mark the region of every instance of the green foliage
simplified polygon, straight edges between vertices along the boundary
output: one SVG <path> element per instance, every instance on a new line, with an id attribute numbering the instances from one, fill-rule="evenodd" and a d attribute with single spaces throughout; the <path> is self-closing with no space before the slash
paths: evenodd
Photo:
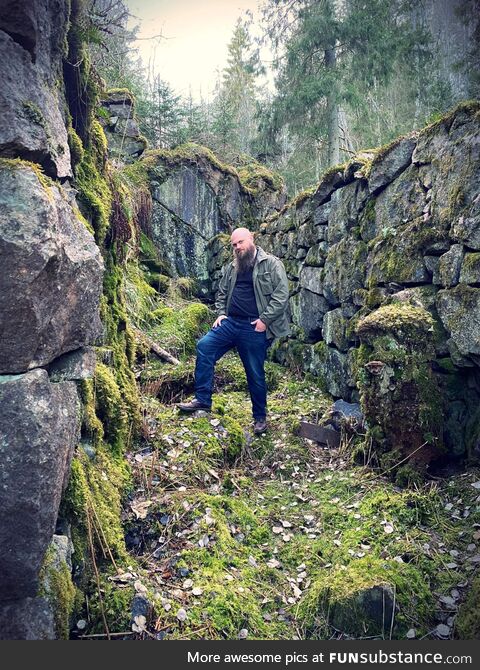
<path id="1" fill-rule="evenodd" d="M 65 640 L 69 638 L 70 618 L 73 611 L 76 591 L 72 580 L 72 576 L 68 565 L 56 553 L 54 548 L 51 544 L 47 550 L 39 576 L 40 587 L 39 595 L 46 599 L 50 606 L 53 612 L 56 638 Z"/>
<path id="2" fill-rule="evenodd" d="M 166 310 L 163 315 L 156 313 L 157 322 L 160 317 L 160 322 L 152 327 L 151 334 L 159 344 L 170 352 L 175 355 L 188 355 L 194 352 L 197 339 L 208 330 L 210 321 L 209 316 L 209 310 L 207 306 L 199 303 L 191 303 L 180 309 L 170 310 Z"/>

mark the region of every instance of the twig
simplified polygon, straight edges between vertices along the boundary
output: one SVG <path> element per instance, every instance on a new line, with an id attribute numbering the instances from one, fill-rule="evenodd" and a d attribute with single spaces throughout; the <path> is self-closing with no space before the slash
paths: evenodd
<path id="1" fill-rule="evenodd" d="M 90 508 L 87 508 L 87 515 L 86 513 L 89 545 L 97 584 L 98 593 L 100 608 L 105 629 L 105 633 L 106 637 L 110 640 L 111 638 L 106 618 L 102 595 L 101 594 L 100 578 L 95 558 L 95 554 L 93 542 L 91 522 L 90 513 Z"/>
<path id="2" fill-rule="evenodd" d="M 100 530 L 100 532 L 109 556 L 111 560 L 113 565 L 117 571 L 118 572 L 119 570 L 111 551 L 107 541 L 101 524 L 94 506 L 92 505 L 91 504 L 91 508 L 95 516 L 96 521 Z M 102 551 L 103 549 L 103 543 L 102 545 Z"/>
<path id="3" fill-rule="evenodd" d="M 109 638 L 112 637 L 116 637 L 128 635 L 132 635 L 136 634 L 132 631 L 128 631 L 124 632 L 109 633 Z M 77 636 L 81 639 L 96 638 L 103 637 L 107 637 L 106 633 L 102 633 L 104 634 L 95 634 Z"/>
<path id="4" fill-rule="evenodd" d="M 392 639 L 393 629 L 395 616 L 396 598 L 396 587 L 394 584 L 393 595 L 393 600 L 392 613 L 390 629 L 390 640 Z"/>

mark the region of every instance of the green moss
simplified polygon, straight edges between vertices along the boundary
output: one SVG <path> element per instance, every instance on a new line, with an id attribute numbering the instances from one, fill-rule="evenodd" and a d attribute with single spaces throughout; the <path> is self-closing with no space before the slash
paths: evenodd
<path id="1" fill-rule="evenodd" d="M 357 637 L 368 635 L 389 637 L 392 616 L 386 617 L 382 595 L 383 587 L 395 593 L 396 603 L 402 615 L 400 624 L 398 614 L 396 621 L 397 627 L 396 636 L 401 637 L 406 631 L 406 617 L 411 611 L 412 603 L 421 600 L 424 607 L 433 606 L 433 599 L 427 587 L 416 570 L 410 566 L 392 561 L 387 562 L 373 557 L 366 557 L 350 563 L 344 570 L 339 567 L 331 571 L 320 573 L 300 606 L 299 613 L 300 618 L 308 628 L 313 628 L 317 617 L 327 626 L 332 625 L 337 629 Z M 378 588 L 376 605 L 373 595 L 365 596 L 374 587 Z"/>
<path id="2" fill-rule="evenodd" d="M 54 615 L 55 635 L 57 639 L 69 639 L 70 619 L 73 611 L 76 592 L 68 565 L 58 557 L 53 547 L 51 545 L 47 550 L 39 576 L 40 587 L 39 596 L 44 597 L 50 605 Z"/>
<path id="3" fill-rule="evenodd" d="M 128 431 L 127 413 L 125 409 L 121 392 L 116 382 L 114 374 L 107 366 L 101 363 L 97 363 L 95 374 L 95 406 L 96 414 L 103 426 L 105 440 L 111 445 L 114 452 L 118 454 L 122 454 L 125 448 L 127 429 Z"/>
<path id="4" fill-rule="evenodd" d="M 92 440 L 95 445 L 99 443 L 103 438 L 104 434 L 103 425 L 96 415 L 95 410 L 95 388 L 93 379 L 86 379 L 79 383 L 80 394 L 82 402 L 82 433 Z"/>
<path id="5" fill-rule="evenodd" d="M 124 95 L 125 99 L 129 101 L 131 105 L 135 105 L 135 98 L 132 92 L 127 88 L 111 88 L 106 91 L 106 96 L 119 95 Z"/>
<path id="6" fill-rule="evenodd" d="M 152 328 L 151 334 L 160 345 L 175 355 L 188 355 L 194 352 L 197 339 L 203 334 L 207 332 L 211 318 L 209 310 L 207 306 L 200 303 L 191 303 L 170 312 L 168 311 L 164 312 L 160 323 Z"/>
<path id="7" fill-rule="evenodd" d="M 451 110 L 432 123 L 426 126 L 420 133 L 420 137 L 427 137 L 434 134 L 443 126 L 448 131 L 457 115 L 461 113 L 464 113 L 470 116 L 473 116 L 479 113 L 480 109 L 480 102 L 477 100 L 468 100 L 466 101 L 462 101 Z"/>
<path id="8" fill-rule="evenodd" d="M 249 158 L 244 165 L 237 168 L 238 175 L 241 183 L 245 189 L 255 192 L 261 191 L 265 184 L 272 190 L 281 191 L 284 187 L 284 180 L 279 174 L 273 172 L 257 161 Z"/>
<path id="9" fill-rule="evenodd" d="M 22 111 L 24 115 L 27 119 L 40 126 L 47 132 L 48 130 L 47 124 L 44 116 L 42 112 L 39 107 L 30 101 L 23 101 L 22 104 Z"/>
<path id="10" fill-rule="evenodd" d="M 92 462 L 81 450 L 72 461 L 71 474 L 62 505 L 63 514 L 72 522 L 72 537 L 75 549 L 74 559 L 77 563 L 86 560 L 91 561 L 89 538 L 90 533 L 96 550 L 102 556 L 108 560 L 111 553 L 115 558 L 121 559 L 126 558 L 124 537 L 121 519 L 121 496 L 130 482 L 127 462 L 121 457 L 113 457 L 110 451 L 103 445 L 98 445 L 95 458 Z"/>
<path id="11" fill-rule="evenodd" d="M 476 640 L 480 639 L 480 612 L 478 606 L 480 598 L 480 574 L 473 581 L 465 602 L 460 607 L 456 620 L 456 637 L 463 640 Z"/>
<path id="12" fill-rule="evenodd" d="M 410 340 L 433 332 L 434 321 L 430 314 L 423 308 L 417 307 L 404 303 L 399 303 L 383 306 L 359 321 L 357 328 L 357 334 L 367 341 L 384 333 L 394 332 L 396 337 L 409 339 Z"/>
<path id="13" fill-rule="evenodd" d="M 72 166 L 74 168 L 81 162 L 84 156 L 84 150 L 82 142 L 80 138 L 76 132 L 71 125 L 67 128 L 68 136 L 68 142 L 71 156 Z"/>
<path id="14" fill-rule="evenodd" d="M 128 262 L 124 269 L 123 278 L 123 282 L 126 312 L 130 321 L 139 327 L 144 327 L 148 321 L 151 311 L 156 307 L 158 295 L 157 291 L 151 284 L 146 281 L 147 276 L 136 262 Z"/>
<path id="15" fill-rule="evenodd" d="M 181 277 L 175 281 L 175 286 L 183 297 L 187 298 L 193 295 L 197 289 L 197 283 L 195 279 L 190 277 Z"/>
<path id="16" fill-rule="evenodd" d="M 95 238 L 100 247 L 103 245 L 109 225 L 112 208 L 112 195 L 106 179 L 99 171 L 96 161 L 90 149 L 85 151 L 82 161 L 78 165 L 76 171 L 76 184 L 79 194 L 79 202 L 86 218 L 93 226 L 95 233 Z"/>
<path id="17" fill-rule="evenodd" d="M 52 189 L 54 183 L 48 176 L 44 174 L 43 170 L 39 164 L 32 162 L 23 160 L 19 158 L 12 159 L 0 158 L 0 169 L 16 170 L 23 169 L 33 171 L 40 184 L 44 189 L 49 200 L 53 200 Z"/>

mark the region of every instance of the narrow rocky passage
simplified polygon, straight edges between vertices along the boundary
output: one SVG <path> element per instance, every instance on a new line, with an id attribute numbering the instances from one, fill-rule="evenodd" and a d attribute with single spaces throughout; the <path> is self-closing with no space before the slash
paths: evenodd
<path id="1" fill-rule="evenodd" d="M 174 404 L 193 389 L 193 359 L 187 355 L 178 367 L 147 357 L 136 373 L 142 390 L 142 438 L 127 455 L 134 483 L 124 504 L 123 522 L 127 552 L 122 562 L 108 568 L 101 588 L 102 606 L 92 593 L 90 607 L 97 615 L 79 635 L 105 635 L 105 622 L 100 615 L 102 608 L 110 635 L 132 639 L 247 639 L 449 638 L 461 632 L 462 619 L 456 617 L 458 606 L 467 598 L 473 570 L 480 560 L 478 512 L 480 477 L 476 471 L 444 481 L 432 480 L 422 487 L 401 490 L 388 480 L 388 474 L 374 469 L 364 434 L 343 433 L 340 449 L 326 448 L 297 435 L 300 419 L 319 423 L 327 417 L 332 400 L 319 389 L 317 379 L 296 375 L 269 361 L 268 368 L 270 433 L 253 438 L 246 379 L 239 359 L 231 352 L 218 364 L 212 413 L 197 412 L 194 416 L 180 415 Z M 192 347 L 184 342 L 177 342 L 177 352 Z M 192 311 L 192 302 L 183 308 Z"/>

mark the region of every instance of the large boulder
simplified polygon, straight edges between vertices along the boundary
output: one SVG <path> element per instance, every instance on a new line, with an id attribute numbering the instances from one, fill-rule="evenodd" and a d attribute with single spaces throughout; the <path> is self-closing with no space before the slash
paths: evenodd
<path id="1" fill-rule="evenodd" d="M 398 177 L 411 163 L 412 155 L 416 145 L 417 134 L 413 134 L 410 136 L 402 138 L 379 150 L 372 163 L 368 178 L 368 189 L 371 194 L 375 194 Z"/>
<path id="2" fill-rule="evenodd" d="M 2 465 L 0 473 L 0 542 L 2 549 L 0 556 L 0 601 L 17 600 L 36 596 L 39 572 L 47 548 L 54 532 L 62 491 L 67 480 L 73 451 L 79 436 L 79 403 L 75 382 L 50 383 L 46 370 L 38 369 L 19 375 L 0 376 L 0 461 Z"/>
<path id="3" fill-rule="evenodd" d="M 366 244 L 351 237 L 346 237 L 330 248 L 325 262 L 324 289 L 324 294 L 330 304 L 336 306 L 351 300 L 355 291 L 363 287 L 365 283 L 367 248 Z"/>
<path id="4" fill-rule="evenodd" d="M 39 172 L 27 163 L 0 159 L 0 255 L 2 270 L 0 277 L 0 307 L 2 334 L 0 341 L 0 373 L 11 374 L 46 365 L 62 354 L 93 342 L 103 333 L 99 315 L 99 302 L 102 289 L 103 261 L 93 238 L 74 210 L 61 187 L 47 182 Z"/>
<path id="5" fill-rule="evenodd" d="M 20 157 L 40 163 L 51 176 L 61 178 L 71 176 L 70 154 L 67 137 L 64 99 L 58 82 L 63 82 L 62 65 L 63 52 L 68 24 L 68 3 L 58 0 L 36 0 L 20 3 L 15 0 L 3 0 L 0 4 L 0 75 L 2 83 L 0 90 L 0 154 L 6 157 Z"/>
<path id="6" fill-rule="evenodd" d="M 362 345 L 358 357 L 358 385 L 360 390 L 362 408 L 382 465 L 393 472 L 397 463 L 408 463 L 411 470 L 407 475 L 407 464 L 402 467 L 403 477 L 426 469 L 430 463 L 441 455 L 443 450 L 443 423 L 444 409 L 438 381 L 433 372 L 431 363 L 435 356 L 434 339 L 434 322 L 431 314 L 422 307 L 416 307 L 406 303 L 393 303 L 381 307 L 358 321 L 357 329 Z"/>
<path id="7" fill-rule="evenodd" d="M 131 93 L 125 89 L 113 89 L 106 94 L 101 101 L 102 106 L 98 117 L 101 124 L 104 129 L 107 140 L 109 157 L 114 160 L 129 163 L 139 158 L 146 148 L 146 140 L 142 135 L 135 114 L 135 102 Z"/>
<path id="8" fill-rule="evenodd" d="M 306 339 L 310 341 L 316 341 L 320 338 L 323 322 L 323 316 L 328 310 L 328 304 L 323 296 L 303 288 L 298 293 L 291 297 L 290 302 L 292 317 L 294 324 L 301 328 Z"/>
<path id="9" fill-rule="evenodd" d="M 460 354 L 464 356 L 480 357 L 480 289 L 460 284 L 454 288 L 438 291 L 436 303 L 439 316 L 445 328 L 450 335 Z"/>
<path id="10" fill-rule="evenodd" d="M 0 640 L 52 640 L 56 639 L 53 612 L 48 602 L 42 597 L 37 597 L 33 598 L 27 598 L 17 601 L 0 604 Z"/>
<path id="11" fill-rule="evenodd" d="M 463 243 L 470 248 L 480 250 L 480 200 L 478 196 L 478 185 L 480 178 L 480 142 L 478 128 L 478 113 L 480 109 L 480 102 L 474 101 L 461 104 L 448 115 L 422 132 L 419 137 L 412 159 L 414 164 L 425 167 L 427 177 L 423 185 L 428 189 L 431 205 L 431 216 L 435 227 L 449 230 L 454 240 Z"/>

